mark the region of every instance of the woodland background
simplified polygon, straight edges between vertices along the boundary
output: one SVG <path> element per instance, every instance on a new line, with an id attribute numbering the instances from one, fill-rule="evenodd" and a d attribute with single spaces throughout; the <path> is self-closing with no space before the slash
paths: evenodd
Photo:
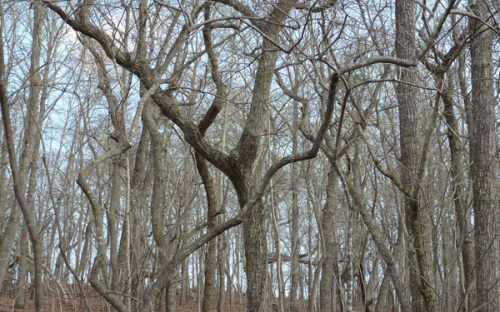
<path id="1" fill-rule="evenodd" d="M 0 288 L 6 311 L 31 305 L 35 311 L 185 311 L 189 301 L 193 311 L 348 311 L 464 311 L 500 312 L 500 186 L 499 177 L 500 5 L 498 0 L 375 0 L 302 1 L 296 0 L 144 0 L 16 1 L 0 0 Z"/>

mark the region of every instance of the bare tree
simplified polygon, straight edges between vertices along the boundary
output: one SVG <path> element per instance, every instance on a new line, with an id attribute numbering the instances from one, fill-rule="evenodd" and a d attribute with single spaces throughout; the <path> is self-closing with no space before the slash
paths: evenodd
<path id="1" fill-rule="evenodd" d="M 0 148 L 0 281 L 16 295 L 1 293 L 2 301 L 19 307 L 31 304 L 27 289 L 34 290 L 37 311 L 48 305 L 90 311 L 101 303 L 110 311 L 174 311 L 193 305 L 199 310 L 298 311 L 496 311 L 498 290 L 498 216 L 496 187 L 498 148 L 496 123 L 496 92 L 498 9 L 491 1 L 468 3 L 461 1 L 333 1 L 245 0 L 179 1 L 144 0 L 40 2 L 3 2 L 0 6 L 0 98 L 2 113 Z"/>
<path id="2" fill-rule="evenodd" d="M 1 51 L 0 70 L 2 74 L 2 82 L 0 88 L 0 96 L 4 131 L 13 183 L 14 192 L 23 216 L 24 223 L 27 228 L 34 255 L 35 310 L 41 312 L 43 292 L 42 279 L 43 254 L 41 237 L 37 224 L 34 203 L 34 190 L 37 175 L 36 171 L 41 121 L 41 109 L 43 100 L 40 99 L 42 84 L 40 71 L 42 22 L 44 18 L 45 7 L 37 1 L 34 5 L 34 18 L 33 25 L 31 61 L 29 75 L 29 81 L 30 91 L 28 101 L 28 110 L 26 114 L 24 141 L 20 159 L 18 161 L 15 147 L 14 136 L 7 93 L 7 86 L 4 50 Z M 20 277 L 24 278 L 21 273 Z"/>
<path id="3" fill-rule="evenodd" d="M 473 194 L 473 203 L 475 226 L 475 257 L 477 269 L 477 292 L 476 305 L 479 311 L 497 311 L 500 307 L 500 286 L 498 273 L 499 263 L 499 216 L 500 208 L 495 198 L 495 175 L 498 157 L 496 146 L 494 118 L 495 102 L 493 86 L 493 73 L 492 50 L 493 31 L 484 24 L 491 20 L 489 1 L 479 1 L 470 5 L 475 16 L 469 18 L 469 23 L 472 40 L 471 44 L 472 118 L 470 149 L 472 165 L 471 170 Z"/>
<path id="4" fill-rule="evenodd" d="M 405 197 L 405 217 L 409 243 L 408 254 L 410 266 L 410 274 L 413 305 L 416 311 L 423 310 L 419 298 L 421 293 L 424 300 L 427 311 L 437 311 L 437 301 L 434 290 L 432 268 L 432 257 L 430 245 L 429 213 L 425 212 L 419 201 L 419 187 L 421 167 L 424 166 L 424 161 L 419 161 L 422 150 L 420 139 L 421 118 L 417 106 L 417 88 L 411 85 L 416 83 L 416 75 L 415 68 L 401 70 L 400 78 L 402 82 L 396 88 L 399 107 L 399 118 L 401 161 L 401 182 L 406 192 Z M 397 1 L 396 6 L 396 55 L 402 59 L 415 60 L 416 55 L 415 36 L 415 3 L 411 1 Z"/>

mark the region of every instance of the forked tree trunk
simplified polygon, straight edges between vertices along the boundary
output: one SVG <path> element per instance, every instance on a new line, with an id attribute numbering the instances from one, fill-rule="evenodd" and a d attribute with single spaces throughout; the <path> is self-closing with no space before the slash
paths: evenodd
<path id="1" fill-rule="evenodd" d="M 263 52 L 259 59 L 252 94 L 250 110 L 240 139 L 238 143 L 238 155 L 240 176 L 242 181 L 232 181 L 238 194 L 240 206 L 243 208 L 249 200 L 256 178 L 253 172 L 261 144 L 262 131 L 265 127 L 265 121 L 268 117 L 270 90 L 278 55 L 274 42 L 279 41 L 279 35 L 283 28 L 283 24 L 287 18 L 292 6 L 297 1 L 279 1 L 268 18 L 270 22 L 260 29 L 265 35 L 263 42 Z M 243 222 L 243 228 L 246 262 L 248 308 L 248 312 L 261 312 L 266 311 L 267 252 L 266 229 L 265 225 L 266 215 L 263 202 L 259 199 L 254 205 L 250 214 Z"/>

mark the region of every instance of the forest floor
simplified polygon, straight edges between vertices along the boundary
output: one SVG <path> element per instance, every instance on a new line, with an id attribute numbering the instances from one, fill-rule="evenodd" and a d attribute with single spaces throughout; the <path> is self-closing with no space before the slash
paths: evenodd
<path id="1" fill-rule="evenodd" d="M 57 289 L 51 288 L 45 289 L 46 293 L 43 303 L 43 312 L 73 312 L 86 311 L 84 299 L 86 299 L 88 305 L 92 312 L 107 312 L 105 300 L 89 287 L 84 290 L 85 295 L 81 297 L 79 289 L 74 286 L 68 287 L 57 287 Z M 34 312 L 34 303 L 30 295 L 28 290 L 26 296 L 27 300 L 24 308 L 14 309 L 15 296 L 15 292 L 12 288 L 0 293 L 0 312 Z M 246 299 L 244 294 L 237 293 L 233 293 L 231 298 L 226 294 L 225 306 L 224 310 L 232 312 L 242 312 L 246 311 Z M 201 304 L 195 290 L 184 304 L 177 304 L 177 312 L 195 312 L 200 311 Z M 307 311 L 307 306 L 304 300 L 299 307 L 300 311 Z M 214 307 L 212 311 L 216 312 L 216 301 L 211 305 Z M 271 310 L 278 311 L 276 302 Z"/>
<path id="2" fill-rule="evenodd" d="M 43 312 L 54 312 L 58 311 L 62 312 L 85 311 L 83 297 L 68 288 L 64 289 L 64 291 L 58 290 L 50 289 L 45 289 L 46 295 L 43 301 Z M 30 298 L 30 291 L 26 291 L 26 299 L 24 308 L 14 308 L 15 296 L 15 291 L 12 289 L 8 289 L 0 293 L 0 312 L 19 312 L 21 311 L 30 312 L 34 311 L 34 302 L 32 298 Z M 104 301 L 101 297 L 94 293 L 89 289 L 85 296 L 90 309 L 93 312 L 97 312 L 106 311 Z"/>

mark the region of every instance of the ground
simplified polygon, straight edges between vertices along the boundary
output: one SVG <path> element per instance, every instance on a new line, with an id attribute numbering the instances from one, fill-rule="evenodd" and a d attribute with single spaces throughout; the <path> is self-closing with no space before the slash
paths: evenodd
<path id="1" fill-rule="evenodd" d="M 80 296 L 77 287 L 63 287 L 59 285 L 58 289 L 46 289 L 48 295 L 44 298 L 43 307 L 43 312 L 70 312 L 85 311 L 85 307 L 84 298 L 85 298 L 92 312 L 103 312 L 108 311 L 105 307 L 104 299 L 98 295 L 88 287 L 84 289 L 85 296 Z M 24 308 L 18 309 L 14 309 L 15 293 L 13 289 L 8 289 L 0 294 L 0 312 L 30 312 L 34 311 L 34 302 L 29 296 L 29 290 L 27 290 L 28 299 Z M 232 302 L 226 299 L 226 311 L 242 312 L 245 311 L 245 299 L 243 295 L 234 295 Z M 177 307 L 177 312 L 198 312 L 200 303 L 193 295 L 186 303 Z M 212 303 L 214 307 L 213 311 L 215 311 L 216 302 Z"/>

